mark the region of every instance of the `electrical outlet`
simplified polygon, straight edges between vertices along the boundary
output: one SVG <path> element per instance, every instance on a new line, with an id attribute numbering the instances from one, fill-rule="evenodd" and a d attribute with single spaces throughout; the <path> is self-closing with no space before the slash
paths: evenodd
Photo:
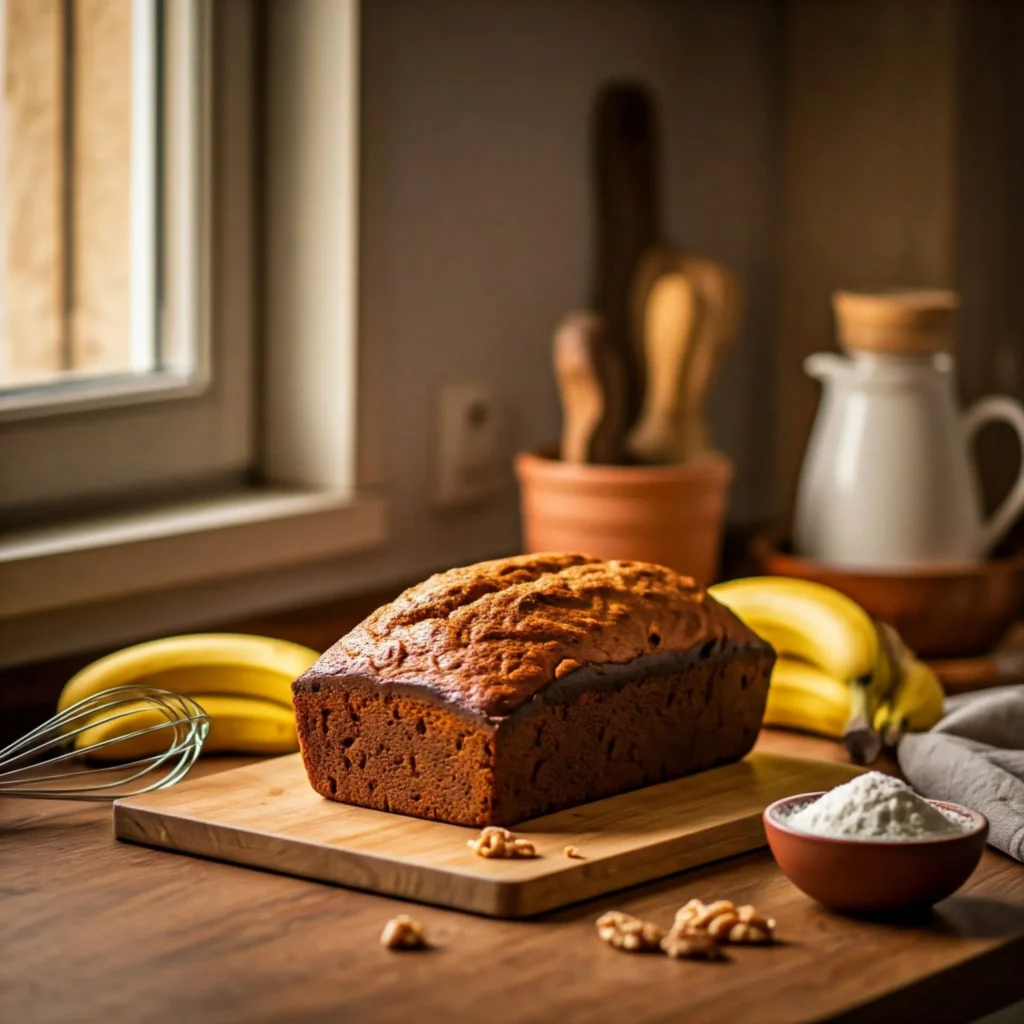
<path id="1" fill-rule="evenodd" d="M 494 494 L 500 487 L 502 465 L 499 452 L 500 422 L 498 403 L 494 392 L 484 384 L 443 385 L 438 394 L 435 480 L 435 502 L 441 506 L 454 506 L 477 502 Z"/>

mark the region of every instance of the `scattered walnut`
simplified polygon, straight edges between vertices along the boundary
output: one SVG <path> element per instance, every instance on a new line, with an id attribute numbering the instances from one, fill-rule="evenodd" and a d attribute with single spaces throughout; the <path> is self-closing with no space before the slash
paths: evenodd
<path id="1" fill-rule="evenodd" d="M 659 949 L 662 936 L 661 930 L 653 923 L 643 921 L 630 915 L 616 911 L 609 911 L 596 920 L 597 931 L 600 938 L 614 947 L 629 952 L 645 952 Z"/>
<path id="2" fill-rule="evenodd" d="M 704 931 L 710 921 L 714 920 L 720 913 L 734 909 L 734 904 L 730 901 L 720 900 L 707 905 L 699 900 L 692 899 L 676 912 L 673 929 L 689 932 Z"/>
<path id="3" fill-rule="evenodd" d="M 421 924 L 407 915 L 398 915 L 387 922 L 380 936 L 380 943 L 388 949 L 397 950 L 413 950 L 426 948 L 427 944 Z"/>
<path id="4" fill-rule="evenodd" d="M 755 909 L 748 905 L 737 908 L 731 900 L 719 900 L 707 905 L 698 900 L 691 900 L 677 912 L 672 932 L 681 935 L 705 934 L 715 941 L 721 943 L 746 944 L 770 944 L 774 938 L 775 920 L 758 915 Z"/>
<path id="5" fill-rule="evenodd" d="M 466 843 L 477 855 L 487 858 L 532 858 L 537 856 L 534 844 L 526 840 L 517 838 L 513 833 L 501 827 L 490 826 L 483 829 L 476 839 L 470 840 Z"/>
<path id="6" fill-rule="evenodd" d="M 586 859 L 576 846 L 572 845 L 568 845 L 563 848 L 563 853 L 567 858 L 574 859 Z"/>
<path id="7" fill-rule="evenodd" d="M 688 934 L 673 931 L 661 941 L 661 949 L 671 958 L 681 959 L 724 960 L 725 958 L 717 942 L 705 934 L 699 933 Z"/>

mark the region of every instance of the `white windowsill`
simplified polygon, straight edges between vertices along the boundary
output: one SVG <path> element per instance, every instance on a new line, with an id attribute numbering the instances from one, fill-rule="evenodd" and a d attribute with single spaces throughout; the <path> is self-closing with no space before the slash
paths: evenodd
<path id="1" fill-rule="evenodd" d="M 30 615 L 187 585 L 258 573 L 370 549 L 384 542 L 386 534 L 386 507 L 383 498 L 267 488 L 170 507 L 0 534 L 0 619 Z"/>

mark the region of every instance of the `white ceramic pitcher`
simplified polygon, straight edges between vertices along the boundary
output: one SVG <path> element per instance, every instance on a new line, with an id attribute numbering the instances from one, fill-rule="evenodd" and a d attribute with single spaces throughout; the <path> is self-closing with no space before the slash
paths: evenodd
<path id="1" fill-rule="evenodd" d="M 950 292 L 928 292 L 872 296 L 838 293 L 834 299 L 842 342 L 849 355 L 818 353 L 805 360 L 805 372 L 822 382 L 823 393 L 799 480 L 793 538 L 801 555 L 851 568 L 899 569 L 982 560 L 1010 528 L 1024 506 L 1024 465 L 1010 493 L 987 521 L 984 517 L 972 450 L 973 436 L 988 421 L 1003 420 L 1015 427 L 1024 448 L 1024 407 L 1009 397 L 984 398 L 963 415 L 957 406 L 954 362 L 946 350 L 957 298 Z"/>

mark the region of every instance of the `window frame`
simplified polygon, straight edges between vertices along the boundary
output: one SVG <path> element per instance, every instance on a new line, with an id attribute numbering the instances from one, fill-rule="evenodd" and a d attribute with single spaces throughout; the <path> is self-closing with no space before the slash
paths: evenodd
<path id="1" fill-rule="evenodd" d="M 149 317 L 170 350 L 194 352 L 194 363 L 139 376 L 128 374 L 96 378 L 51 388 L 27 388 L 0 397 L 0 512 L 19 517 L 89 501 L 118 500 L 158 488 L 169 490 L 190 481 L 239 480 L 250 470 L 254 456 L 254 433 L 253 202 L 253 8 L 251 3 L 212 4 L 207 0 L 179 0 L 167 5 L 164 175 L 167 182 L 163 248 L 165 303 L 133 303 L 133 349 L 139 318 Z M 158 232 L 143 224 L 134 238 L 138 218 L 133 218 L 133 248 Z"/>
<path id="2" fill-rule="evenodd" d="M 245 20 L 250 61 L 258 40 L 253 32 L 255 7 L 263 9 L 261 85 L 263 164 L 259 176 L 261 262 L 254 255 L 257 227 L 250 219 L 232 238 L 213 239 L 213 268 L 237 272 L 229 253 L 255 261 L 246 278 L 250 288 L 262 261 L 258 281 L 261 366 L 255 476 L 217 494 L 104 516 L 0 532 L 0 665 L 11 665 L 203 625 L 211 620 L 256 614 L 336 595 L 367 584 L 367 560 L 345 562 L 351 569 L 338 573 L 338 558 L 375 549 L 387 540 L 388 505 L 382 496 L 356 487 L 356 438 L 359 74 L 359 0 L 235 0 L 214 5 L 226 21 Z M 215 289 L 212 324 L 216 337 L 236 331 L 250 338 L 255 325 L 252 304 L 228 302 Z M 250 104 L 256 75 L 249 74 L 247 99 Z M 237 190 L 222 197 L 240 207 Z M 220 281 L 242 291 L 242 281 Z"/>

